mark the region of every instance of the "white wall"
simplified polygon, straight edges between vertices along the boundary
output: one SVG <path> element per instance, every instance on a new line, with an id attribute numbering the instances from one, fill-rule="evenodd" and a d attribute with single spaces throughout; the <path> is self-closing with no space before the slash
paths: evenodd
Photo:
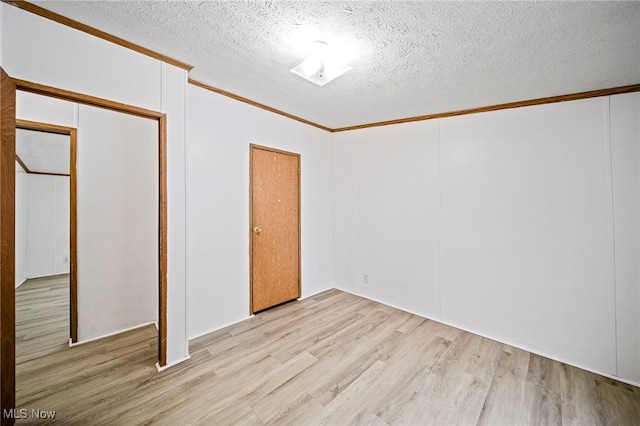
<path id="1" fill-rule="evenodd" d="M 301 154 L 302 296 L 306 297 L 332 287 L 331 146 L 328 133 L 193 86 L 188 87 L 187 179 L 188 275 L 189 336 L 194 337 L 248 317 L 249 311 L 249 144 L 253 143 L 290 151 Z"/>
<path id="2" fill-rule="evenodd" d="M 77 128 L 78 124 L 77 120 L 78 116 L 78 105 L 74 103 L 52 98 L 19 91 L 16 98 L 16 117 L 19 119 L 25 119 L 38 122 L 55 124 L 67 127 Z"/>
<path id="3" fill-rule="evenodd" d="M 53 244 L 52 252 L 53 256 L 52 262 L 53 266 L 53 274 L 70 273 L 70 177 L 50 176 L 53 182 L 53 206 L 52 210 L 53 236 L 52 240 Z"/>
<path id="4" fill-rule="evenodd" d="M 27 174 L 27 193 L 26 250 L 27 278 L 33 278 L 68 273 L 70 269 L 69 257 L 70 253 L 70 194 L 69 177 L 31 174 Z"/>
<path id="5" fill-rule="evenodd" d="M 335 283 L 341 288 L 424 316 L 439 317 L 439 252 L 438 243 L 439 224 L 438 121 L 425 121 L 406 125 L 370 129 L 354 132 L 336 133 L 334 139 L 334 249 Z M 368 283 L 364 283 L 364 274 L 368 275 Z"/>
<path id="6" fill-rule="evenodd" d="M 0 8 L 0 65 L 2 65 L 3 52 L 3 48 L 4 42 L 3 43 L 4 37 L 3 32 L 1 29 L 1 27 L 4 21 L 3 14 L 4 16 L 4 8 Z"/>
<path id="7" fill-rule="evenodd" d="M 487 113 L 441 120 L 442 212 L 442 293 L 441 300 L 443 321 L 560 359 L 610 374 L 614 374 L 613 251 L 610 170 L 605 121 L 608 98 Z"/>
<path id="8" fill-rule="evenodd" d="M 54 275 L 69 272 L 69 177 L 28 174 L 16 162 L 16 287 L 23 283 L 26 279 Z"/>
<path id="9" fill-rule="evenodd" d="M 617 362 L 618 374 L 622 377 L 633 378 L 636 382 L 640 382 L 640 269 L 639 265 L 640 251 L 640 93 L 612 96 L 610 101 L 611 123 L 611 138 L 613 173 L 613 189 L 615 236 L 615 255 L 617 347 Z"/>
<path id="10" fill-rule="evenodd" d="M 156 121 L 101 109 L 80 105 L 78 123 L 77 175 L 78 259 L 78 341 L 87 340 L 156 320 L 158 296 L 158 130 Z"/>
<path id="11" fill-rule="evenodd" d="M 16 288 L 28 278 L 27 267 L 27 196 L 28 192 L 27 174 L 16 161 L 15 167 L 16 173 L 15 184 L 15 200 L 16 204 L 15 213 L 15 225 L 16 229 L 15 238 L 15 282 Z"/>
<path id="12" fill-rule="evenodd" d="M 168 324 L 167 357 L 168 364 L 179 362 L 189 355 L 186 326 L 185 213 L 185 162 L 184 158 L 185 140 L 185 109 L 187 72 L 160 61 L 37 16 L 6 4 L 0 4 L 2 53 L 0 63 L 10 76 L 73 91 L 167 113 L 168 129 L 168 299 Z"/>
<path id="13" fill-rule="evenodd" d="M 187 305 L 186 294 L 186 171 L 186 107 L 187 80 L 185 71 L 163 63 L 161 68 L 162 86 L 162 98 L 161 111 L 165 112 L 168 118 L 167 131 L 167 160 L 168 244 L 168 271 L 167 306 L 169 343 L 167 347 L 167 358 L 169 363 L 182 360 L 188 355 Z"/>
<path id="14" fill-rule="evenodd" d="M 10 76 L 47 85 L 159 111 L 161 96 L 161 62 L 155 59 L 36 15 L 5 4 L 2 15 L 2 66 Z"/>
<path id="15" fill-rule="evenodd" d="M 609 97 L 515 109 L 336 134 L 334 140 L 334 265 L 336 286 L 449 324 L 582 367 L 640 382 L 638 340 L 638 215 L 638 94 L 624 98 L 612 97 L 609 115 Z M 614 213 L 612 198 L 617 200 L 615 236 L 629 235 L 624 242 L 614 238 Z M 620 244 L 625 246 L 625 261 L 620 256 Z M 363 283 L 362 274 L 369 274 L 369 284 Z M 617 256 L 614 271 L 614 243 Z"/>

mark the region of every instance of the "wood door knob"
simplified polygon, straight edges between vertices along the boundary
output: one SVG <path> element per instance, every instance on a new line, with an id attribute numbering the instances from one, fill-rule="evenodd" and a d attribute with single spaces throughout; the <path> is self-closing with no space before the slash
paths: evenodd
<path id="1" fill-rule="evenodd" d="M 260 234 L 262 231 L 263 230 L 259 227 L 257 226 L 253 228 L 253 232 L 256 234 Z"/>

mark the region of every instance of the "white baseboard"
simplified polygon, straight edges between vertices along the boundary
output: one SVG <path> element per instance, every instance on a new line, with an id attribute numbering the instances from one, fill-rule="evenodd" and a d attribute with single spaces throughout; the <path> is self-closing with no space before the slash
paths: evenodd
<path id="1" fill-rule="evenodd" d="M 190 341 L 206 335 L 222 329 L 233 325 L 254 317 L 254 315 L 250 315 L 245 318 L 230 322 L 201 333 L 194 336 L 191 336 L 187 339 Z M 312 294 L 308 294 L 296 300 L 303 300 L 309 298 L 326 291 L 334 289 L 335 288 L 331 287 L 323 290 L 318 291 Z"/>
<path id="2" fill-rule="evenodd" d="M 115 332 L 104 335 L 86 340 L 79 342 L 73 343 L 69 338 L 69 347 L 73 347 L 100 340 L 109 337 L 138 329 L 152 325 L 158 330 L 158 323 L 155 321 L 154 321 L 131 327 Z M 155 364 L 157 371 L 160 372 L 187 360 L 190 359 L 190 355 L 189 355 L 172 363 L 165 365 L 167 366 L 160 367 L 158 362 Z"/>
<path id="3" fill-rule="evenodd" d="M 46 275 L 43 275 L 31 277 L 26 277 L 15 287 L 16 289 L 25 283 L 26 281 L 34 279 L 46 278 L 50 278 L 61 277 L 66 275 L 70 275 L 70 273 L 66 272 L 68 273 L 62 273 Z"/>
<path id="4" fill-rule="evenodd" d="M 254 315 L 250 315 L 245 318 L 222 325 L 196 335 L 188 338 L 188 341 L 190 341 L 222 329 L 241 322 L 254 317 Z"/>
<path id="5" fill-rule="evenodd" d="M 328 287 L 330 288 L 323 289 L 310 294 L 306 294 L 298 299 L 299 300 L 303 300 L 312 297 L 329 290 L 336 289 L 333 287 Z"/>
<path id="6" fill-rule="evenodd" d="M 187 355 L 187 356 L 174 362 L 161 367 L 158 362 L 155 364 L 157 371 L 160 372 L 164 371 L 174 366 L 190 359 L 190 355 Z"/>
<path id="7" fill-rule="evenodd" d="M 61 277 L 66 275 L 70 275 L 70 272 L 61 272 L 63 273 L 49 274 L 35 276 L 27 277 L 26 280 L 35 279 L 46 278 L 50 278 Z"/>
<path id="8" fill-rule="evenodd" d="M 95 341 L 116 335 L 127 332 L 145 327 L 150 325 L 154 325 L 157 330 L 157 324 L 153 321 L 124 329 L 89 339 L 78 342 L 72 343 L 70 338 L 69 341 L 69 347 L 72 347 Z"/>
<path id="9" fill-rule="evenodd" d="M 29 278 L 25 278 L 15 287 L 16 289 L 26 282 Z"/>
<path id="10" fill-rule="evenodd" d="M 361 297 L 406 312 L 413 314 L 432 321 L 438 322 L 445 325 L 474 334 L 491 340 L 547 358 L 568 365 L 597 374 L 609 378 L 638 387 L 640 387 L 640 383 L 587 367 L 553 356 L 551 356 L 535 349 L 525 346 L 511 343 L 471 329 L 430 317 L 401 308 L 385 302 L 350 291 L 335 287 L 335 289 Z"/>

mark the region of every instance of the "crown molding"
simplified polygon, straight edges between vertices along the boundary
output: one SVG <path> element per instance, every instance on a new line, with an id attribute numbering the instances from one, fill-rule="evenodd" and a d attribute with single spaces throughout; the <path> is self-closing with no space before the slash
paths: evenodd
<path id="1" fill-rule="evenodd" d="M 457 116 L 524 107 L 585 99 L 596 97 L 636 92 L 640 92 L 640 84 L 631 85 L 576 93 L 549 97 L 513 102 L 493 105 L 455 111 L 398 119 L 364 124 L 331 129 L 332 132 L 339 132 L 391 125 Z"/>
<path id="2" fill-rule="evenodd" d="M 193 85 L 213 92 L 239 101 L 253 106 L 300 122 L 333 133 L 333 129 L 291 114 L 282 111 L 244 97 L 235 94 L 189 78 L 188 82 Z"/>
<path id="3" fill-rule="evenodd" d="M 640 92 L 640 84 L 630 85 L 562 95 L 486 106 L 468 109 L 411 117 L 336 128 L 330 128 L 308 120 L 289 114 L 268 106 L 251 100 L 221 89 L 190 79 L 188 83 L 248 104 L 295 120 L 321 129 L 333 133 L 399 124 L 472 114 L 531 106 L 578 100 L 604 96 L 608 96 L 627 93 Z"/>
<path id="4" fill-rule="evenodd" d="M 294 115 L 210 85 L 189 78 L 188 82 L 193 85 L 256 107 L 323 130 L 329 132 L 340 132 L 414 122 L 471 114 L 562 102 L 619 94 L 636 92 L 640 92 L 640 84 L 636 84 L 541 98 L 492 105 L 460 110 L 396 119 L 335 128 L 331 128 Z M 176 60 L 100 30 L 81 23 L 23 0 L 0 0 L 5 3 L 97 37 L 186 70 L 190 71 L 194 66 Z"/>

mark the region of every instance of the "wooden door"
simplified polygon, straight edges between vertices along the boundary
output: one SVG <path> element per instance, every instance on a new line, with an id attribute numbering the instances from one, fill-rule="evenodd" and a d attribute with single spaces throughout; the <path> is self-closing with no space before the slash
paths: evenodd
<path id="1" fill-rule="evenodd" d="M 0 365 L 0 425 L 14 425 L 15 412 L 11 410 L 15 408 L 15 111 L 16 87 L 14 82 L 0 67 L 0 223 L 0 338 L 1 342 Z"/>
<path id="2" fill-rule="evenodd" d="M 250 309 L 252 313 L 301 297 L 300 271 L 300 155 L 272 149 L 251 144 L 250 151 L 250 197 L 251 291 Z"/>

